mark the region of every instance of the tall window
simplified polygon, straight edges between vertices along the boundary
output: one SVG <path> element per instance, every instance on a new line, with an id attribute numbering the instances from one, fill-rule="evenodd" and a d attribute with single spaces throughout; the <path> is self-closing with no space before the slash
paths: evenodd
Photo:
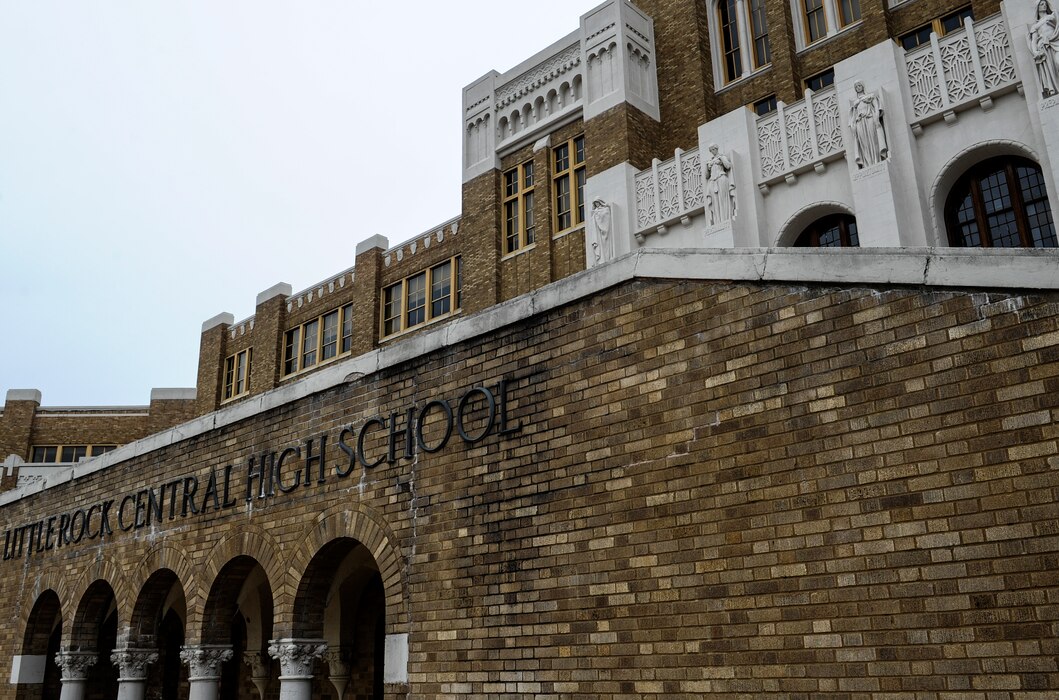
<path id="1" fill-rule="evenodd" d="M 224 388 L 223 395 L 224 401 L 241 395 L 249 391 L 249 377 L 252 349 L 246 349 L 227 358 L 225 362 Z"/>
<path id="2" fill-rule="evenodd" d="M 819 219 L 810 224 L 799 236 L 794 245 L 798 247 L 859 247 L 856 220 L 853 216 L 842 214 L 833 214 Z"/>
<path id="3" fill-rule="evenodd" d="M 553 149 L 553 183 L 555 220 L 553 229 L 555 233 L 560 233 L 583 223 L 585 214 L 584 207 L 585 163 L 584 136 L 580 135 L 558 146 Z"/>
<path id="4" fill-rule="evenodd" d="M 352 349 L 353 320 L 353 304 L 348 304 L 287 331 L 284 338 L 284 351 L 283 374 L 288 375 L 334 358 Z"/>
<path id="5" fill-rule="evenodd" d="M 447 315 L 461 307 L 461 258 L 457 256 L 386 287 L 382 293 L 381 327 L 382 336 L 386 337 L 414 327 L 421 324 Z"/>
<path id="6" fill-rule="evenodd" d="M 528 161 L 504 173 L 504 225 L 505 239 L 504 250 L 505 254 L 512 253 L 533 244 L 535 229 L 533 208 L 534 194 L 534 174 L 532 161 Z"/>
<path id="7" fill-rule="evenodd" d="M 802 0 L 805 20 L 805 27 L 807 43 L 811 43 L 820 39 L 827 35 L 827 21 L 824 8 L 824 0 Z"/>
<path id="8" fill-rule="evenodd" d="M 839 32 L 861 20 L 861 0 L 792 0 L 792 11 L 796 22 L 801 23 L 802 31 L 797 38 L 798 48 L 803 48 Z"/>
<path id="9" fill-rule="evenodd" d="M 719 41 L 714 41 L 720 49 L 717 59 L 721 65 L 723 82 L 730 82 L 740 78 L 744 75 L 770 64 L 771 58 L 766 11 L 764 0 L 717 0 L 716 8 L 717 26 L 719 30 Z"/>
<path id="10" fill-rule="evenodd" d="M 946 223 L 950 245 L 954 246 L 977 247 L 1017 247 L 1054 248 L 1059 244 L 1041 170 L 1037 165 L 1027 159 L 1016 157 L 995 157 L 982 162 L 973 167 L 956 182 L 946 201 Z"/>

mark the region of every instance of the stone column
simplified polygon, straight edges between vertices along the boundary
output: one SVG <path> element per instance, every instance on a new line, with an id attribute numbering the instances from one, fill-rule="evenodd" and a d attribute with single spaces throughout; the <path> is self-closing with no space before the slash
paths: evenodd
<path id="1" fill-rule="evenodd" d="M 181 647 L 180 659 L 189 666 L 189 700 L 216 700 L 219 694 L 221 675 L 221 664 L 233 657 L 233 651 L 231 645 L 201 645 Z"/>
<path id="2" fill-rule="evenodd" d="M 61 670 L 62 689 L 59 700 L 83 700 L 85 693 L 89 670 L 96 662 L 98 655 L 95 651 L 76 651 L 60 649 L 56 656 L 56 663 Z"/>
<path id="3" fill-rule="evenodd" d="M 250 678 L 258 691 L 260 699 L 265 700 L 265 695 L 268 683 L 270 679 L 270 660 L 265 654 L 255 651 L 253 652 L 244 652 L 243 661 L 251 670 Z"/>
<path id="4" fill-rule="evenodd" d="M 326 640 L 320 639 L 289 639 L 272 640 L 268 649 L 269 655 L 278 660 L 281 666 L 279 700 L 310 700 L 312 694 L 313 666 L 314 660 L 323 656 L 327 649 Z"/>
<path id="5" fill-rule="evenodd" d="M 336 697 L 340 700 L 344 697 L 344 692 L 351 678 L 351 674 L 348 661 L 349 657 L 347 650 L 340 648 L 330 649 L 323 654 L 323 658 L 328 665 L 329 680 L 337 693 Z"/>
<path id="6" fill-rule="evenodd" d="M 127 648 L 113 651 L 111 655 L 111 662 L 119 668 L 118 689 L 117 700 L 143 700 L 145 696 L 145 690 L 147 675 L 147 667 L 158 661 L 159 655 L 155 650 Z"/>

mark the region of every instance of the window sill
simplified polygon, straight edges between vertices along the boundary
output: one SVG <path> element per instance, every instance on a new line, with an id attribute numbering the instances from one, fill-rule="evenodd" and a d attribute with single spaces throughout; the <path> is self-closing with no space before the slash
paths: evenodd
<path id="1" fill-rule="evenodd" d="M 528 252 L 536 248 L 536 242 L 528 245 L 510 253 L 505 254 L 501 258 L 501 262 L 511 259 Z"/>
<path id="2" fill-rule="evenodd" d="M 747 83 L 751 80 L 767 73 L 771 71 L 772 64 L 770 63 L 727 83 L 722 82 L 718 83 L 715 77 L 715 89 L 714 94 L 719 95 L 743 85 Z"/>
<path id="3" fill-rule="evenodd" d="M 461 315 L 463 309 L 457 309 L 446 314 L 436 317 L 400 331 L 380 338 L 379 343 L 380 345 L 402 337 L 411 333 L 455 317 Z"/>
<path id="4" fill-rule="evenodd" d="M 221 399 L 220 405 L 225 405 L 229 403 L 232 403 L 241 399 L 248 397 L 251 393 L 249 389 L 241 393 L 225 399 Z"/>
<path id="5" fill-rule="evenodd" d="M 280 383 L 289 379 L 296 378 L 319 368 L 335 362 L 341 359 L 352 356 L 352 351 L 350 350 L 314 364 L 310 367 L 300 369 L 292 373 L 281 376 Z"/>
<path id="6" fill-rule="evenodd" d="M 583 222 L 568 229 L 562 231 L 553 235 L 552 240 L 557 240 L 565 237 L 571 234 L 579 232 L 584 231 L 586 227 Z"/>
<path id="7" fill-rule="evenodd" d="M 862 26 L 863 22 L 863 18 L 843 27 L 837 31 L 828 35 L 809 44 L 796 47 L 796 55 L 801 55 L 822 46 L 829 44 L 850 32 Z"/>

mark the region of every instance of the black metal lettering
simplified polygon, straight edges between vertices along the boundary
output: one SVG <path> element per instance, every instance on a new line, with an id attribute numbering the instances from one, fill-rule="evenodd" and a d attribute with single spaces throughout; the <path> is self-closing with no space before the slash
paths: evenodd
<path id="1" fill-rule="evenodd" d="M 499 409 L 499 421 L 498 434 L 505 435 L 520 432 L 522 427 L 519 423 L 509 427 L 508 410 L 509 399 L 508 398 L 508 388 L 511 382 L 506 378 L 499 381 L 497 386 L 497 390 Z"/>
<path id="2" fill-rule="evenodd" d="M 493 428 L 496 416 L 496 401 L 491 391 L 485 387 L 475 387 L 464 394 L 460 399 L 457 410 L 456 425 L 459 435 L 466 443 L 471 444 L 477 443 L 489 435 Z M 464 424 L 464 415 L 472 397 L 479 393 L 485 398 L 488 409 L 488 420 L 486 425 L 479 434 L 472 436 L 467 433 Z"/>
<path id="3" fill-rule="evenodd" d="M 416 422 L 416 438 L 419 449 L 428 453 L 435 453 L 444 448 L 452 434 L 453 428 L 453 414 L 448 401 L 432 400 L 425 405 L 419 412 Z M 436 407 L 440 408 L 444 416 L 445 424 L 445 432 L 439 443 L 433 446 L 427 446 L 423 433 L 424 423 L 428 413 Z"/>
<path id="4" fill-rule="evenodd" d="M 56 546 L 52 541 L 53 536 L 55 533 L 55 522 L 58 516 L 50 516 L 47 521 L 45 541 L 45 550 L 50 550 Z"/>
<path id="5" fill-rule="evenodd" d="M 345 439 L 347 435 L 352 436 L 354 433 L 351 426 L 342 428 L 339 435 L 338 442 L 338 447 L 348 456 L 348 468 L 344 470 L 341 465 L 335 466 L 335 473 L 340 478 L 348 477 L 354 470 L 356 463 L 356 453 L 355 449 L 346 443 Z"/>
<path id="6" fill-rule="evenodd" d="M 207 502 L 212 499 L 214 510 L 220 510 L 220 504 L 218 491 L 219 490 L 215 471 L 211 470 L 209 478 L 202 499 L 202 504 L 199 511 L 205 513 L 207 509 Z"/>
<path id="7" fill-rule="evenodd" d="M 275 463 L 274 474 L 274 480 L 278 486 L 280 491 L 284 493 L 289 493 L 298 487 L 301 483 L 302 473 L 300 469 L 294 473 L 296 477 L 293 484 L 288 486 L 283 483 L 281 471 L 284 463 L 290 454 L 299 459 L 301 455 L 301 451 L 300 447 L 286 447 L 280 454 Z"/>
<path id="8" fill-rule="evenodd" d="M 325 467 L 325 455 L 327 438 L 327 434 L 324 434 L 318 438 L 319 442 L 319 455 L 313 455 L 313 439 L 309 439 L 305 440 L 305 450 L 304 454 L 305 468 L 305 476 L 304 483 L 307 487 L 311 480 L 311 472 L 313 463 L 316 463 L 318 471 L 317 484 L 322 484 L 326 482 Z"/>
<path id="9" fill-rule="evenodd" d="M 194 476 L 189 476 L 182 479 L 183 483 L 182 506 L 181 511 L 182 517 L 187 517 L 189 509 L 193 515 L 198 512 L 194 499 L 198 486 L 198 479 Z"/>
<path id="10" fill-rule="evenodd" d="M 71 541 L 75 544 L 80 542 L 85 535 L 85 531 L 87 527 L 88 517 L 83 509 L 78 509 L 72 514 L 70 527 L 71 533 Z M 81 519 L 80 525 L 77 524 L 78 515 Z"/>
<path id="11" fill-rule="evenodd" d="M 368 429 L 371 425 L 376 425 L 384 429 L 388 428 L 386 419 L 379 417 L 374 417 L 367 420 L 362 426 L 359 432 L 357 442 L 357 456 L 362 466 L 369 469 L 377 466 L 385 460 L 385 456 L 381 456 L 373 462 L 369 463 L 364 454 L 364 439 Z"/>
<path id="12" fill-rule="evenodd" d="M 135 497 L 131 494 L 130 494 L 123 497 L 120 503 L 118 511 L 118 519 L 119 528 L 124 531 L 128 531 L 132 529 L 134 525 L 134 522 L 125 523 L 125 507 L 127 503 L 132 503 L 135 507 Z"/>
<path id="13" fill-rule="evenodd" d="M 233 468 L 233 465 L 226 465 L 224 473 L 224 484 L 222 504 L 222 508 L 229 508 L 235 506 L 236 502 L 234 498 L 229 499 L 231 476 Z"/>
<path id="14" fill-rule="evenodd" d="M 100 536 L 113 534 L 109 519 L 110 509 L 113 504 L 114 500 L 109 500 L 103 502 L 100 512 Z"/>

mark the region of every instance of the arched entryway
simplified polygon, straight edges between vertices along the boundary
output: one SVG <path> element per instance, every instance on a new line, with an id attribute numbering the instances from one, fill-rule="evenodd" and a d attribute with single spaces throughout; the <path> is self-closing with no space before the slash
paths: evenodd
<path id="1" fill-rule="evenodd" d="M 118 668 L 110 661 L 116 645 L 118 625 L 116 598 L 112 587 L 106 580 L 98 579 L 91 584 L 82 597 L 75 613 L 71 632 L 69 653 L 94 653 L 97 659 L 85 670 L 84 695 L 85 700 L 110 700 L 118 695 Z"/>
<path id="2" fill-rule="evenodd" d="M 368 548 L 353 538 L 339 538 L 324 545 L 311 560 L 299 585 L 294 603 L 293 628 L 295 639 L 308 648 L 314 639 L 327 646 L 316 672 L 312 673 L 312 661 L 307 669 L 301 670 L 312 676 L 312 697 L 330 696 L 342 699 L 383 699 L 384 655 L 386 612 L 384 588 L 378 565 Z"/>
<path id="3" fill-rule="evenodd" d="M 271 697 L 278 687 L 278 674 L 267 651 L 272 632 L 274 603 L 272 589 L 264 568 L 251 556 L 239 556 L 226 563 L 213 583 L 204 609 L 202 644 L 192 652 L 202 668 L 195 669 L 195 661 L 191 662 L 191 679 L 215 677 L 220 700 L 253 699 Z"/>
<path id="4" fill-rule="evenodd" d="M 16 700 L 58 700 L 61 690 L 60 670 L 56 662 L 56 656 L 60 649 L 62 630 L 61 604 L 56 593 L 49 589 L 40 594 L 34 604 L 25 631 L 15 680 L 19 683 L 16 694 Z"/>
<path id="5" fill-rule="evenodd" d="M 179 700 L 188 696 L 188 683 L 186 670 L 180 659 L 180 652 L 185 640 L 186 600 L 183 587 L 176 574 L 170 569 L 162 569 L 152 574 L 142 588 L 137 598 L 130 623 L 129 647 L 158 655 L 145 669 L 145 696 L 157 700 Z"/>

